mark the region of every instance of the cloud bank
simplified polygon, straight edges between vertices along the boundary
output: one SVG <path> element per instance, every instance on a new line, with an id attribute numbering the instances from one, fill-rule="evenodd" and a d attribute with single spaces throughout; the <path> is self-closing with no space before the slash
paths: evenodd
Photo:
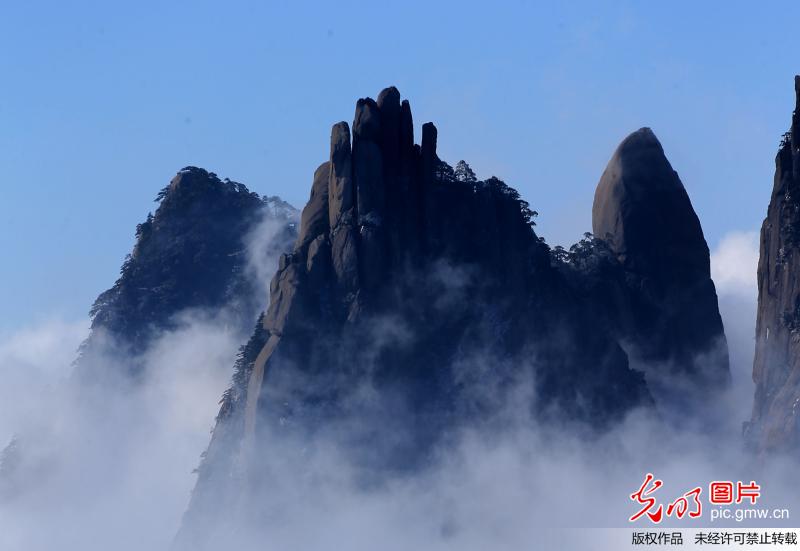
<path id="1" fill-rule="evenodd" d="M 668 501 L 690 488 L 716 479 L 759 480 L 765 502 L 800 515 L 800 502 L 788 483 L 796 478 L 794 465 L 779 460 L 761 465 L 743 450 L 737 426 L 749 417 L 752 398 L 751 365 L 755 315 L 755 272 L 758 254 L 755 233 L 734 233 L 726 237 L 712 255 L 712 267 L 731 353 L 733 390 L 708 397 L 725 407 L 731 422 L 712 433 L 670 428 L 642 412 L 634 413 L 616 429 L 598 436 L 577 435 L 560 426 L 531 424 L 510 406 L 502 425 L 489 423 L 463 431 L 430 469 L 414 474 L 390 476 L 378 484 L 364 484 L 334 440 L 309 443 L 264 442 L 259 458 L 266 482 L 258 518 L 249 531 L 232 534 L 208 545 L 265 550 L 346 548 L 351 550 L 440 549 L 602 548 L 605 544 L 574 528 L 628 527 L 627 518 L 637 510 L 628 497 L 650 471 L 666 482 L 658 499 Z M 51 322 L 6 336 L 0 342 L 0 367 L 5 383 L 0 391 L 0 438 L 31 427 L 46 437 L 20 442 L 26 465 L 14 475 L 15 487 L 0 499 L 0 548 L 14 550 L 168 550 L 195 481 L 192 472 L 208 442 L 218 400 L 229 381 L 236 350 L 246 337 L 233 329 L 224 315 L 205 312 L 183 312 L 178 328 L 157 338 L 143 355 L 146 368 L 140 384 L 93 388 L 92 392 L 71 388 L 70 363 L 87 330 L 86 323 Z M 253 263 L 253 272 L 263 277 L 270 259 Z M 110 370 L 120 360 L 112 350 L 106 357 Z"/>

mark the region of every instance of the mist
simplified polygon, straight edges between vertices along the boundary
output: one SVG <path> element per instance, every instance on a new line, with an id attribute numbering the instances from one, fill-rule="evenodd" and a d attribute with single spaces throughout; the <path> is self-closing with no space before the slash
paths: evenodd
<path id="1" fill-rule="evenodd" d="M 171 327 L 149 340 L 145 350 L 135 354 L 100 330 L 91 331 L 89 319 L 77 321 L 54 319 L 0 337 L 0 447 L 6 447 L 0 460 L 0 549 L 18 550 L 169 549 L 197 476 L 194 472 L 208 443 L 221 396 L 230 383 L 235 356 L 255 325 L 255 316 L 242 327 L 242 301 L 247 312 L 266 302 L 268 279 L 287 243 L 286 221 L 278 219 L 265 207 L 263 217 L 243 239 L 251 296 L 241 297 L 216 310 L 188 309 L 176 313 L 166 326 Z M 91 335 L 94 344 L 90 355 L 80 357 L 80 345 Z M 141 374 L 133 378 L 126 375 L 134 364 Z M 82 362 L 80 374 L 75 371 L 75 362 Z"/>
<path id="2" fill-rule="evenodd" d="M 378 483 L 365 484 L 340 444 L 339 434 L 321 432 L 314 441 L 264 440 L 253 454 L 264 479 L 253 497 L 259 505 L 247 530 L 220 534 L 206 545 L 266 550 L 347 548 L 352 550 L 549 548 L 557 544 L 562 548 L 602 548 L 605 544 L 579 528 L 630 528 L 627 518 L 638 510 L 628 496 L 640 486 L 649 471 L 665 482 L 657 498 L 665 504 L 695 486 L 706 487 L 711 480 L 756 480 L 762 485 L 762 504 L 789 509 L 792 515 L 800 513 L 798 499 L 790 485 L 796 478 L 792 464 L 777 458 L 767 463 L 751 456 L 741 445 L 741 423 L 749 419 L 753 389 L 751 377 L 756 297 L 757 236 L 753 233 L 730 233 L 712 253 L 712 267 L 730 351 L 733 387 L 707 397 L 722 407 L 727 422 L 710 432 L 691 425 L 674 429 L 647 411 L 635 411 L 615 428 L 595 436 L 560 425 L 533 422 L 521 411 L 531 386 L 521 385 L 518 400 L 510 400 L 496 418 L 453 434 L 432 465 L 418 473 L 390 474 Z M 188 502 L 201 454 L 207 446 L 221 395 L 229 384 L 236 352 L 248 335 L 229 320 L 224 311 L 182 311 L 175 328 L 155 338 L 140 359 L 145 365 L 142 378 L 134 384 L 103 380 L 88 388 L 75 388 L 70 368 L 78 345 L 88 334 L 88 322 L 51 321 L 4 336 L 0 342 L 0 374 L 5 382 L 0 392 L 0 437 L 4 443 L 19 434 L 20 462 L 4 461 L 0 500 L 0 548 L 14 550 L 99 550 L 170 549 Z M 252 275 L 262 281 L 275 270 L 275 259 L 252 256 Z M 102 358 L 112 373 L 116 364 L 130 360 L 111 342 Z M 663 525 L 697 526 L 691 522 L 666 520 Z M 253 251 L 264 250 L 263 244 L 251 240 Z"/>
<path id="3" fill-rule="evenodd" d="M 194 481 L 192 471 L 207 443 L 219 396 L 229 381 L 229 370 L 243 335 L 234 333 L 225 321 L 201 313 L 183 314 L 179 329 L 162 334 L 145 353 L 145 370 L 141 384 L 112 382 L 89 389 L 76 389 L 67 363 L 62 372 L 52 374 L 54 387 L 44 388 L 34 385 L 15 393 L 29 399 L 11 404 L 26 408 L 24 415 L 11 415 L 19 439 L 21 465 L 10 473 L 0 507 L 0 547 L 6 549 L 158 549 L 168 547 Z M 11 363 L 3 356 L 3 371 L 16 372 L 30 369 L 30 362 Z M 112 372 L 121 360 L 110 347 L 104 356 L 105 368 Z M 74 357 L 75 346 L 52 351 L 54 357 Z M 23 402 L 35 399 L 39 405 L 35 409 Z M 40 338 L 50 338 L 45 327 Z"/>

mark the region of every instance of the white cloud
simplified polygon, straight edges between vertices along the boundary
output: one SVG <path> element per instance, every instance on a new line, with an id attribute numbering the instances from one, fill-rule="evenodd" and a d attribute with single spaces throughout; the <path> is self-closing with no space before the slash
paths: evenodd
<path id="1" fill-rule="evenodd" d="M 42 400 L 48 389 L 60 383 L 70 375 L 72 361 L 81 342 L 86 338 L 89 328 L 88 320 L 76 321 L 69 321 L 58 319 L 49 319 L 36 326 L 28 327 L 0 336 L 0 420 L 0 449 L 9 441 L 13 433 L 21 427 L 26 419 L 40 408 Z"/>
<path id="2" fill-rule="evenodd" d="M 85 388 L 80 377 L 70 377 L 75 350 L 86 334 L 86 324 L 55 322 L 22 331 L 0 341 L 0 372 L 5 379 L 0 387 L 1 449 L 8 441 L 12 432 L 19 434 L 20 466 L 2 481 L 10 491 L 0 499 L 0 549 L 33 551 L 54 549 L 117 550 L 167 549 L 178 527 L 195 480 L 193 470 L 207 444 L 221 394 L 228 385 L 237 348 L 245 337 L 222 313 L 209 314 L 195 311 L 179 315 L 177 328 L 159 335 L 142 355 L 144 373 L 133 385 L 123 377 L 113 377 L 128 367 L 130 358 L 112 345 L 96 362 L 107 376 Z"/>
<path id="3" fill-rule="evenodd" d="M 754 391 L 752 372 L 757 304 L 757 270 L 759 254 L 759 233 L 755 231 L 746 232 L 736 231 L 725 235 L 711 255 L 711 270 L 718 294 L 720 312 L 723 320 L 728 346 L 732 379 L 732 388 L 727 398 L 741 420 L 749 416 L 753 401 Z"/>
<path id="4" fill-rule="evenodd" d="M 332 542 L 344 542 L 352 549 L 518 549 L 527 547 L 604 548 L 604 541 L 576 542 L 580 535 L 569 527 L 625 526 L 633 506 L 628 498 L 648 470 L 664 479 L 663 501 L 690 487 L 716 479 L 757 479 L 771 503 L 799 512 L 800 502 L 784 483 L 795 469 L 755 472 L 741 446 L 738 424 L 750 415 L 745 401 L 752 398 L 751 368 L 757 250 L 756 233 L 728 234 L 711 258 L 733 362 L 734 379 L 743 381 L 728 400 L 722 392 L 709 396 L 728 410 L 733 421 L 723 435 L 678 431 L 636 414 L 603 438 L 584 439 L 559 426 L 502 424 L 501 430 L 476 429 L 466 432 L 437 468 L 364 487 L 334 443 L 322 443 L 296 454 L 284 441 L 265 442 L 257 461 L 270 476 L 259 499 L 271 516 L 252 533 L 237 534 L 244 540 L 215 547 L 250 549 L 328 549 Z M 183 316 L 179 328 L 156 339 L 145 354 L 146 374 L 139 389 L 103 389 L 102 410 L 77 401 L 68 393 L 47 391 L 44 387 L 65 380 L 78 343 L 86 335 L 86 323 L 51 322 L 0 339 L 0 428 L 10 427 L 25 414 L 55 425 L 47 451 L 58 451 L 44 476 L 30 481 L 35 489 L 30 495 L 0 505 L 0 548 L 25 550 L 166 549 L 178 527 L 195 478 L 191 473 L 207 443 L 219 396 L 227 384 L 236 347 L 245 340 L 221 317 L 197 312 Z M 125 358 L 108 357 L 109 370 Z M 274 260 L 268 258 L 262 265 L 265 271 Z"/>
<path id="5" fill-rule="evenodd" d="M 753 231 L 749 232 L 731 232 L 724 236 L 716 250 L 711 253 L 711 273 L 719 294 L 734 294 L 750 296 L 755 296 L 757 291 L 756 282 L 756 276 L 759 254 L 759 232 Z"/>
<path id="6" fill-rule="evenodd" d="M 246 268 L 251 279 L 256 282 L 263 289 L 262 294 L 257 299 L 259 303 L 263 303 L 266 308 L 270 282 L 278 267 L 278 259 L 285 249 L 291 247 L 292 243 L 286 243 L 286 222 L 281 218 L 275 218 L 271 209 L 265 209 L 261 220 L 244 238 L 245 247 L 247 252 L 247 261 Z M 298 222 L 298 214 L 294 212 L 293 221 Z M 292 215 L 291 211 L 285 211 L 283 215 Z"/>

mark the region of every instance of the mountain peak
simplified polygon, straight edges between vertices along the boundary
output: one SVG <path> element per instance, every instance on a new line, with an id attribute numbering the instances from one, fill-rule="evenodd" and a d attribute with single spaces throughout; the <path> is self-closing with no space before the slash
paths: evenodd
<path id="1" fill-rule="evenodd" d="M 661 148 L 661 144 L 653 131 L 650 127 L 642 127 L 631 133 L 622 141 L 618 147 L 618 150 L 626 150 L 632 148 L 656 147 Z"/>
<path id="2" fill-rule="evenodd" d="M 683 184 L 669 162 L 659 141 L 650 128 L 644 127 L 627 136 L 616 149 L 600 179 L 596 189 L 592 211 L 592 229 L 597 237 L 608 240 L 622 262 L 632 269 L 655 273 L 660 269 L 668 270 L 675 254 L 682 258 L 681 276 L 709 278 L 710 269 L 708 248 L 699 221 Z"/>
<path id="3" fill-rule="evenodd" d="M 624 332 L 635 336 L 636 350 L 630 352 L 648 364 L 661 363 L 668 365 L 650 378 L 649 383 L 667 373 L 687 373 L 693 380 L 692 388 L 705 389 L 708 382 L 726 382 L 729 378 L 727 350 L 714 284 L 710 277 L 710 254 L 700 223 L 683 184 L 668 160 L 660 143 L 650 128 L 644 127 L 627 136 L 616 149 L 597 185 L 592 212 L 593 234 L 603 240 L 641 290 L 635 302 L 626 308 L 634 314 Z M 713 353 L 711 360 L 700 359 Z"/>
<path id="4" fill-rule="evenodd" d="M 283 256 L 271 283 L 269 308 L 252 342 L 260 349 L 248 366 L 247 383 L 237 387 L 218 422 L 185 523 L 203 531 L 197 515 L 218 505 L 204 500 L 215 480 L 224 480 L 235 459 L 223 439 L 247 442 L 248 449 L 259 449 L 262 435 L 274 430 L 287 437 L 309 433 L 344 434 L 358 444 L 346 446 L 359 466 L 406 470 L 425 463 L 450 428 L 493 415 L 517 386 L 534 381 L 537 389 L 526 410 L 543 417 L 560 415 L 592 427 L 603 427 L 635 407 L 652 405 L 641 374 L 629 369 L 625 353 L 614 339 L 586 313 L 551 262 L 548 248 L 534 233 L 529 208 L 516 191 L 498 179 L 462 178 L 436 155 L 438 132 L 432 122 L 422 125 L 421 145 L 414 145 L 411 108 L 395 88 L 386 88 L 376 100 L 358 99 L 352 127 L 342 121 L 332 126 L 329 158 L 314 171 L 309 200 L 302 213 L 300 234 L 292 252 Z M 226 484 L 220 492 L 240 492 Z M 471 174 L 465 162 L 460 171 Z M 564 348 L 565 339 L 577 345 Z"/>
<path id="5" fill-rule="evenodd" d="M 89 353 L 95 340 L 94 335 L 102 333 L 118 340 L 137 353 L 144 348 L 153 334 L 172 325 L 174 315 L 188 308 L 219 308 L 230 305 L 248 326 L 260 307 L 251 303 L 261 288 L 246 273 L 245 237 L 266 217 L 273 219 L 283 227 L 275 241 L 275 256 L 286 249 L 286 245 L 294 236 L 292 207 L 276 197 L 262 198 L 242 184 L 225 179 L 221 180 L 213 173 L 196 166 L 182 168 L 158 194 L 159 207 L 136 228 L 136 241 L 133 250 L 122 265 L 119 278 L 111 288 L 100 294 L 91 309 L 92 333 L 83 349 Z"/>
<path id="6" fill-rule="evenodd" d="M 170 201 L 180 198 L 180 200 L 206 200 L 208 195 L 237 193 L 257 197 L 257 195 L 250 192 L 245 185 L 228 179 L 221 180 L 215 173 L 196 166 L 188 166 L 179 170 L 166 186 L 158 193 L 156 200 L 161 202 L 165 200 Z"/>
<path id="7" fill-rule="evenodd" d="M 618 146 L 609 163 L 609 167 L 630 175 L 645 170 L 653 171 L 653 164 L 671 171 L 672 169 L 665 155 L 662 145 L 653 131 L 650 127 L 643 127 L 627 135 Z M 631 182 L 651 185 L 655 182 L 651 179 L 634 178 Z"/>
<path id="8" fill-rule="evenodd" d="M 654 403 L 642 373 L 631 368 L 622 345 L 639 337 L 666 334 L 659 359 L 679 359 L 724 341 L 705 249 L 706 279 L 700 282 L 701 313 L 708 330 L 676 335 L 660 324 L 685 319 L 668 317 L 669 305 L 648 301 L 640 286 L 625 287 L 634 278 L 613 255 L 611 273 L 601 285 L 601 299 L 585 292 L 587 274 L 557 260 L 533 229 L 533 212 L 517 191 L 495 177 L 480 182 L 464 161 L 455 170 L 437 156 L 438 131 L 433 123 L 424 123 L 419 146 L 414 143 L 410 104 L 391 86 L 380 93 L 377 101 L 365 97 L 357 101 L 352 127 L 343 121 L 332 125 L 329 157 L 315 170 L 295 249 L 282 256 L 270 286 L 270 306 L 248 347 L 252 351 L 236 387 L 226 394 L 179 539 L 190 548 L 207 534 L 206 514 L 225 514 L 220 504 L 249 499 L 245 484 L 264 475 L 257 459 L 281 438 L 332 438 L 357 468 L 406 471 L 423 466 L 457 429 L 494 418 L 513 397 L 526 414 L 544 423 L 573 423 L 601 431 L 637 407 L 650 408 Z M 637 189 L 669 178 L 669 194 L 683 188 L 665 158 L 655 167 L 639 166 L 638 156 L 664 154 L 651 130 L 642 128 L 623 142 L 602 179 L 598 195 L 621 229 L 646 223 L 620 201 L 622 192 L 636 199 L 630 208 L 656 209 L 653 199 Z M 681 251 L 670 245 L 660 252 L 664 264 L 686 265 Z M 647 308 L 636 311 L 644 327 L 625 325 L 630 310 L 644 302 Z M 663 216 L 695 214 L 687 200 Z M 630 243 L 629 251 L 642 258 L 645 250 Z M 657 270 L 639 274 L 640 279 L 661 277 Z M 608 304 L 608 298 L 622 295 L 627 302 Z M 613 323 L 601 315 L 615 309 Z M 655 270 L 654 265 L 636 260 L 644 269 Z M 719 368 L 727 371 L 727 350 Z"/>

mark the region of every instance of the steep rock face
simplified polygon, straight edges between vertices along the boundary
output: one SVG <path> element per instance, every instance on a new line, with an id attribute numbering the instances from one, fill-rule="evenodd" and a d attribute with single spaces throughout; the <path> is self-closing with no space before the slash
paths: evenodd
<path id="1" fill-rule="evenodd" d="M 773 189 L 766 217 L 761 228 L 758 273 L 758 303 L 756 333 L 756 348 L 753 370 L 753 379 L 756 385 L 752 419 L 745 429 L 745 435 L 752 446 L 761 452 L 784 451 L 796 451 L 800 440 L 800 424 L 798 420 L 798 405 L 800 401 L 800 279 L 797 275 L 800 270 L 800 77 L 795 76 L 795 88 L 797 100 L 790 131 L 784 136 L 775 160 L 776 166 Z"/>
<path id="2" fill-rule="evenodd" d="M 436 156 L 437 130 L 431 122 L 422 126 L 421 145 L 414 144 L 410 106 L 393 87 L 373 99 L 358 100 L 352 131 L 344 121 L 332 126 L 330 158 L 317 169 L 293 253 L 283 256 L 271 286 L 270 307 L 241 360 L 239 382 L 227 392 L 180 537 L 189 544 L 219 522 L 219 517 L 242 506 L 242 479 L 251 487 L 259 477 L 260 443 L 321 433 L 330 434 L 361 463 L 382 469 L 408 469 L 425 462 L 450 429 L 500 412 L 516 391 L 529 382 L 534 389 L 522 410 L 542 418 L 603 426 L 635 407 L 651 403 L 642 375 L 630 369 L 623 350 L 585 310 L 560 272 L 552 267 L 548 248 L 533 232 L 530 209 L 514 190 L 495 178 L 480 182 L 456 172 Z"/>
<path id="3" fill-rule="evenodd" d="M 614 332 L 624 344 L 633 365 L 647 373 L 650 386 L 656 394 L 656 386 L 672 391 L 702 394 L 710 388 L 726 384 L 730 377 L 726 342 L 715 287 L 710 275 L 710 255 L 699 220 L 681 181 L 667 159 L 657 138 L 649 128 L 642 128 L 625 138 L 614 153 L 597 186 L 592 213 L 593 232 L 619 264 L 599 279 L 606 287 L 595 294 L 595 301 L 601 303 Z"/>
<path id="4" fill-rule="evenodd" d="M 222 181 L 214 174 L 195 167 L 186 167 L 180 171 L 158 195 L 159 208 L 136 228 L 136 244 L 120 270 L 120 276 L 113 287 L 100 294 L 91 309 L 92 333 L 82 347 L 76 370 L 78 375 L 91 370 L 92 356 L 110 342 L 115 349 L 133 357 L 143 351 L 152 337 L 173 326 L 175 314 L 190 309 L 228 309 L 232 320 L 246 330 L 259 311 L 252 298 L 258 294 L 252 274 L 246 274 L 247 253 L 244 238 L 265 218 L 274 220 L 280 228 L 268 246 L 275 256 L 290 248 L 296 234 L 294 222 L 296 210 L 276 197 L 260 197 L 241 184 L 227 180 Z"/>

